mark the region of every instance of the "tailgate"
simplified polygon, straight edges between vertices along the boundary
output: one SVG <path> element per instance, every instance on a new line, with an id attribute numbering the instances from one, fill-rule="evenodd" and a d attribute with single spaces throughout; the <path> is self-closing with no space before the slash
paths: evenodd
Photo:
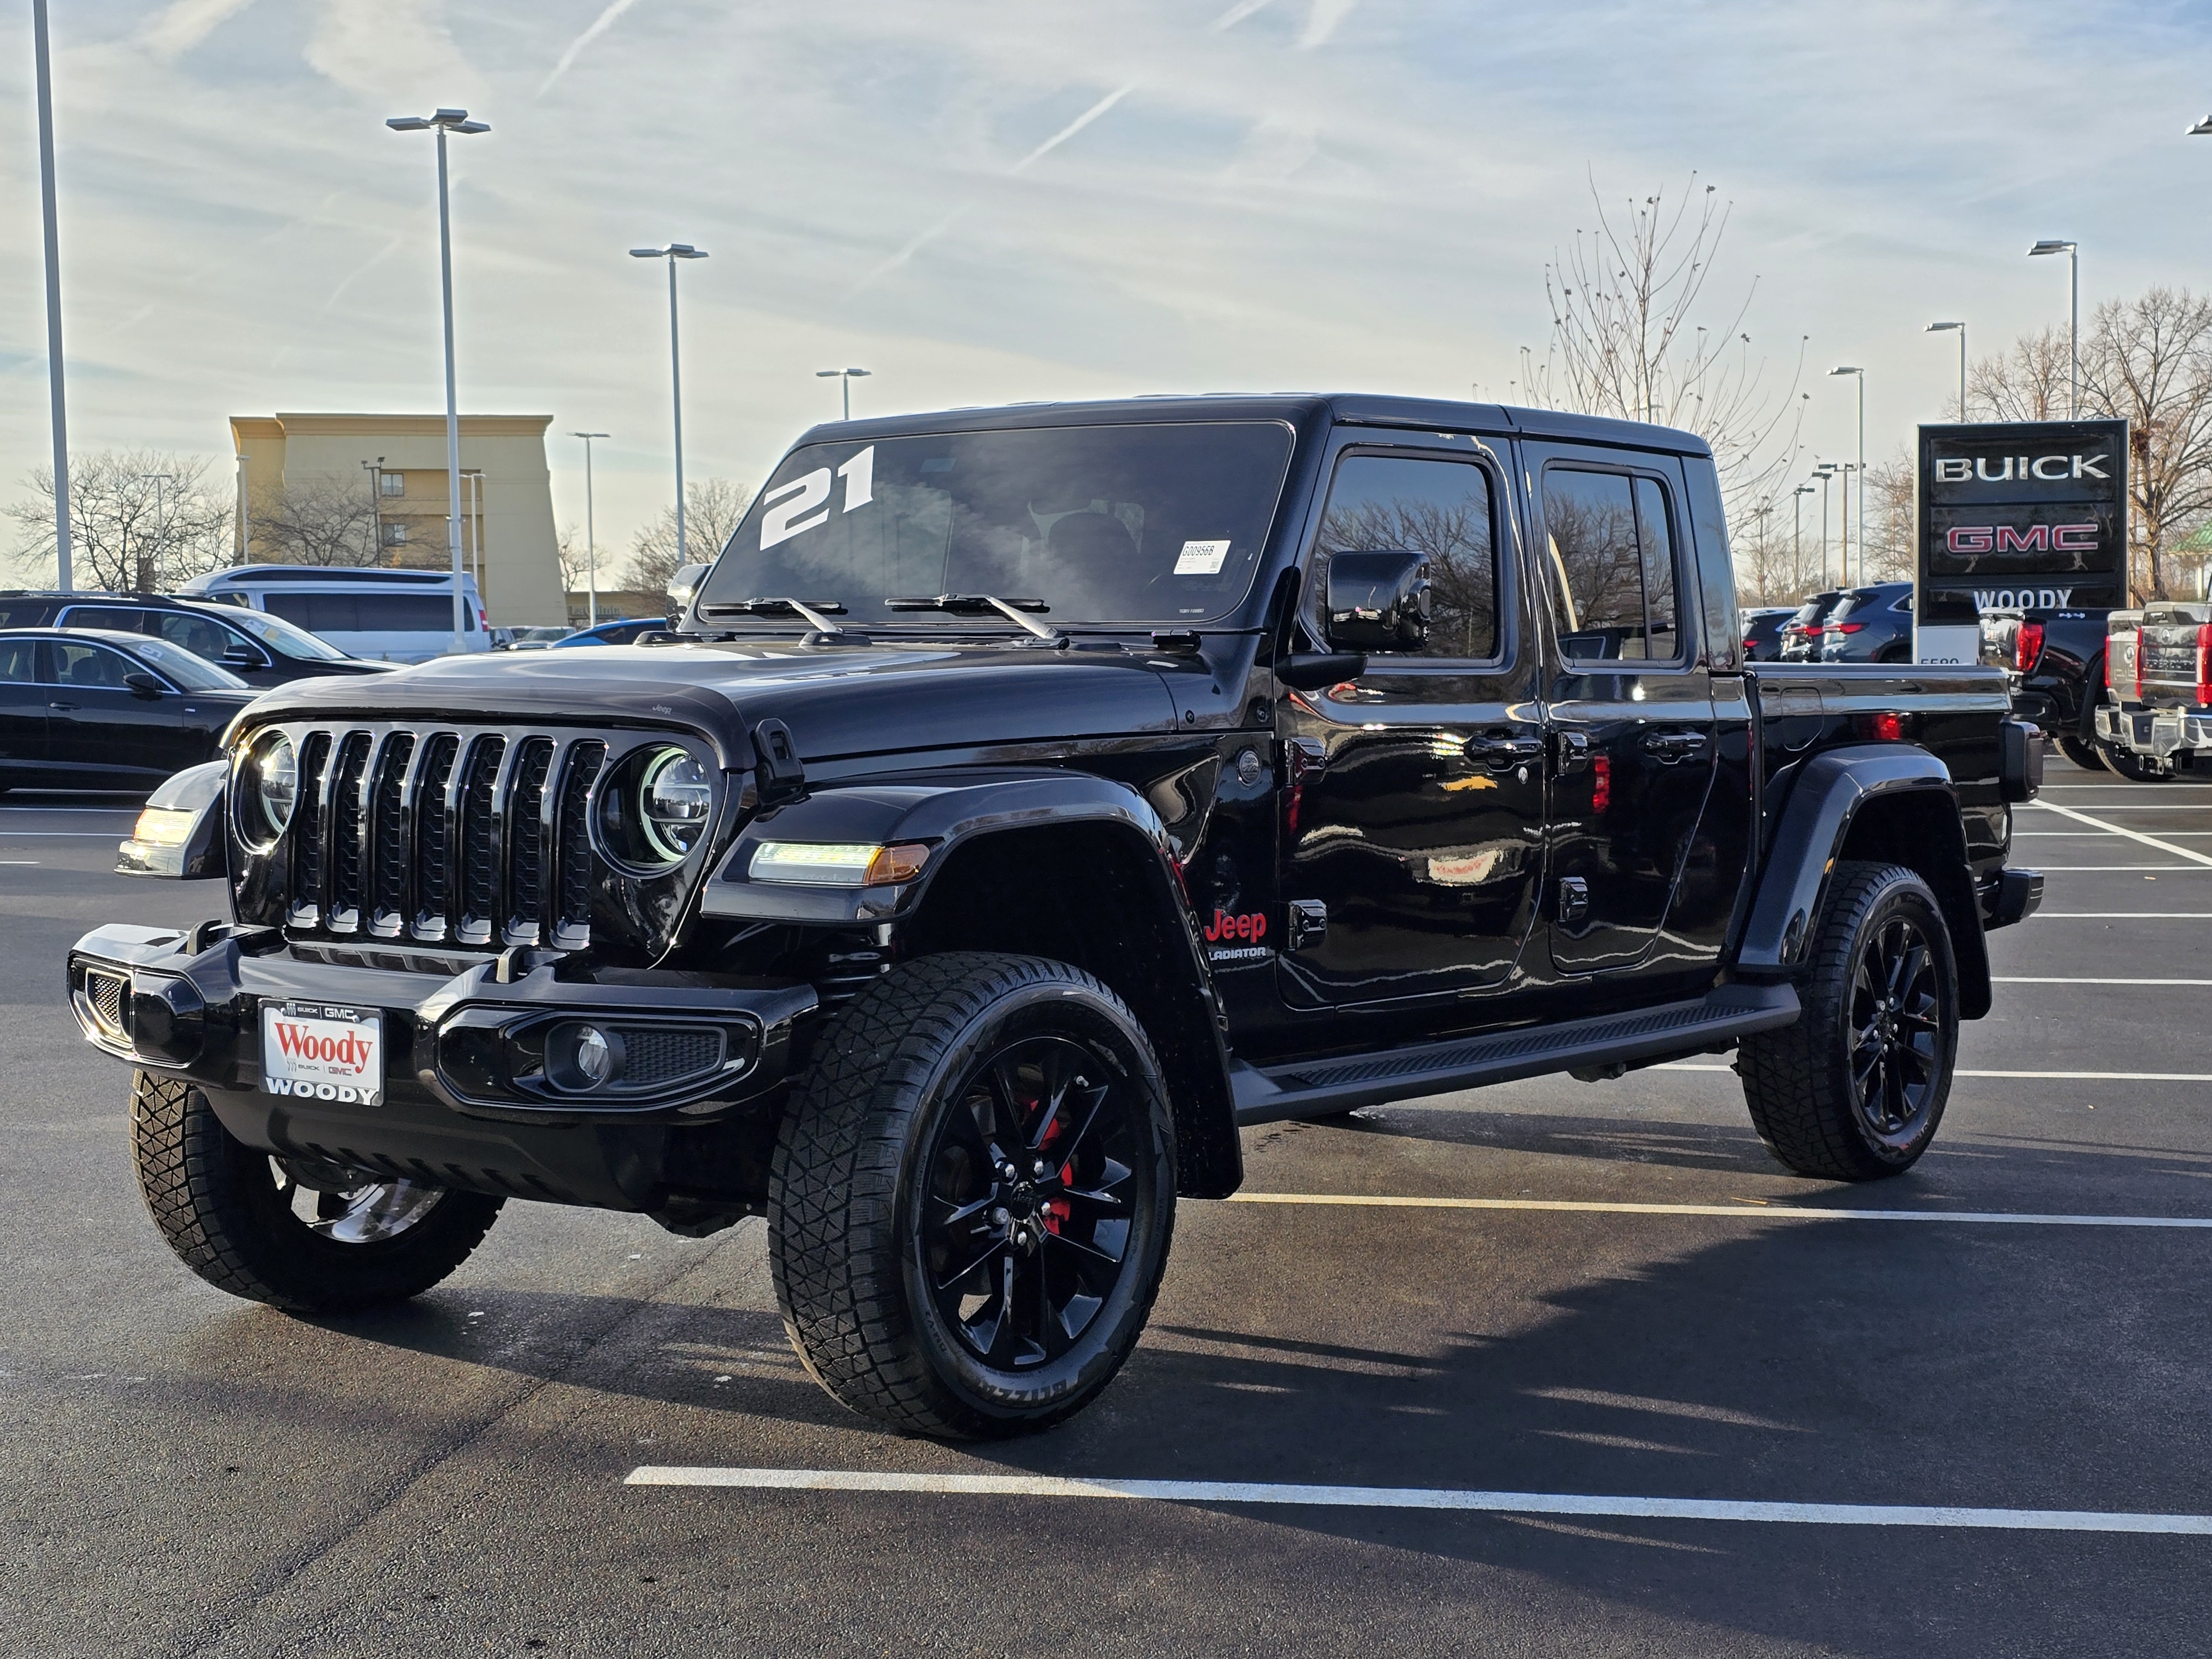
<path id="1" fill-rule="evenodd" d="M 2145 607 L 2136 649 L 2140 701 L 2152 707 L 2195 707 L 2206 702 L 2208 669 L 2212 667 L 2212 605 L 2162 603 Z M 2116 663 L 2113 684 L 2121 684 Z"/>

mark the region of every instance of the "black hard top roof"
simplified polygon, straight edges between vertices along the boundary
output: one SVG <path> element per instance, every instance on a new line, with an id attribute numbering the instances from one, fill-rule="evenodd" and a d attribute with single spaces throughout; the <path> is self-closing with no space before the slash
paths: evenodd
<path id="1" fill-rule="evenodd" d="M 822 423 L 805 433 L 800 442 L 1078 424 L 1273 419 L 1300 424 L 1318 417 L 1340 424 L 1588 441 L 1700 457 L 1711 454 L 1706 441 L 1686 430 L 1562 411 L 1468 402 L 1358 393 L 1224 394 L 1142 397 L 1114 400 L 1023 403 Z"/>

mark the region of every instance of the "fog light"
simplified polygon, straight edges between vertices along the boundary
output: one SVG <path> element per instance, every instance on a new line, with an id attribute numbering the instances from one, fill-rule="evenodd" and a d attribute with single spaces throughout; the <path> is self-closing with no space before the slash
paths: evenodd
<path id="1" fill-rule="evenodd" d="M 605 1035 L 595 1027 L 585 1026 L 580 1029 L 575 1040 L 574 1056 L 577 1072 L 588 1083 L 595 1086 L 606 1081 L 612 1067 L 612 1052 Z"/>

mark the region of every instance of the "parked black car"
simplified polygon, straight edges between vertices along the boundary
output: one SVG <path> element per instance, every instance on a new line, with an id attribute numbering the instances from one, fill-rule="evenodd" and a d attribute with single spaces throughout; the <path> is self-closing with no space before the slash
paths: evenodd
<path id="1" fill-rule="evenodd" d="M 1797 613 L 1793 606 L 1753 608 L 1742 611 L 1741 620 L 1743 653 L 1747 661 L 1772 661 L 1780 660 L 1782 629 Z"/>
<path id="2" fill-rule="evenodd" d="M 666 629 L 673 625 L 675 618 L 667 617 L 617 619 L 579 630 L 551 641 L 546 649 L 561 649 L 632 644 L 647 633 Z"/>
<path id="3" fill-rule="evenodd" d="M 225 726 L 258 694 L 239 677 L 166 640 L 112 630 L 9 629 L 0 630 L 0 790 L 23 787 L 142 792 L 214 755 Z"/>
<path id="4" fill-rule="evenodd" d="M 1858 661 L 1899 663 L 1911 661 L 1913 644 L 1912 583 L 1888 582 L 1844 591 L 1821 623 L 1820 656 L 1823 662 Z"/>
<path id="5" fill-rule="evenodd" d="M 143 594 L 0 592 L 0 628 L 46 626 L 120 630 L 166 641 L 227 670 L 253 688 L 264 688 L 302 678 L 390 672 L 394 665 L 355 659 L 282 617 L 236 605 Z"/>
<path id="6" fill-rule="evenodd" d="M 1990 668 L 1744 664 L 1719 484 L 1707 444 L 1690 433 L 1549 411 L 1388 398 L 1270 396 L 1044 405 L 843 422 L 810 432 L 773 473 L 666 644 L 441 659 L 366 687 L 307 683 L 270 692 L 234 729 L 224 918 L 92 932 L 70 954 L 71 1006 L 91 1042 L 135 1067 L 131 1140 L 153 1219 L 188 1266 L 232 1294 L 303 1312 L 349 1312 L 414 1295 L 452 1273 L 515 1197 L 641 1212 L 690 1237 L 763 1213 L 773 1290 L 810 1374 L 854 1409 L 908 1433 L 1004 1436 L 1060 1422 L 1099 1395 L 1134 1347 L 1160 1285 L 1178 1197 L 1224 1198 L 1242 1182 L 1239 1127 L 1557 1072 L 1587 1077 L 1734 1047 L 1752 1123 L 1786 1167 L 1823 1180 L 1870 1181 L 1909 1169 L 1938 1133 L 1964 1021 L 1990 1009 L 1986 933 L 2034 909 L 2041 877 L 2008 865 L 2012 804 L 2033 798 L 2042 754 Z"/>
<path id="7" fill-rule="evenodd" d="M 2113 681 L 2107 672 L 2107 643 L 2114 618 L 2128 613 L 2094 608 L 1990 611 L 1982 617 L 1983 659 L 2007 670 L 2016 714 L 2036 724 L 2075 764 L 2094 770 L 2101 767 L 2140 781 L 2164 775 L 2160 762 L 2118 746 L 2098 731 L 2098 712 L 2111 683 L 2116 705 L 2139 700 L 2131 672 Z"/>
<path id="8" fill-rule="evenodd" d="M 1840 596 L 1840 591 L 1829 590 L 1809 596 L 1780 629 L 1780 662 L 1815 662 L 1819 660 L 1823 621 Z"/>

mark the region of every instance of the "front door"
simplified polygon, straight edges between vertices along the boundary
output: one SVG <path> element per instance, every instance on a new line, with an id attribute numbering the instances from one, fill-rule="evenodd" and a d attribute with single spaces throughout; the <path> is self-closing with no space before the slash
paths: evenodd
<path id="1" fill-rule="evenodd" d="M 181 768 L 203 757 L 195 745 L 182 743 L 181 701 L 173 690 L 147 698 L 126 685 L 125 675 L 146 672 L 143 665 L 106 644 L 88 640 L 51 638 L 44 645 L 51 770 L 80 776 L 82 787 L 118 790 L 150 787 Z"/>
<path id="2" fill-rule="evenodd" d="M 1533 630 L 1525 624 L 1504 475 L 1488 450 L 1470 440 L 1415 439 L 1358 443 L 1340 449 L 1307 568 L 1302 625 L 1317 643 L 1328 559 L 1339 551 L 1414 550 L 1426 555 L 1433 609 L 1425 644 L 1401 652 L 1373 653 L 1358 681 L 1285 697 L 1279 706 L 1286 766 L 1282 893 L 1291 928 L 1279 956 L 1285 1000 L 1295 1007 L 1342 1006 L 1458 995 L 1504 981 L 1512 971 L 1535 917 L 1543 862 L 1544 748 L 1534 678 Z"/>
<path id="3" fill-rule="evenodd" d="M 1667 971 L 1666 923 L 1717 769 L 1717 722 L 1711 676 L 1698 645 L 1700 611 L 1679 466 L 1668 457 L 1642 458 L 1569 446 L 1528 445 L 1523 451 L 1536 495 L 1534 516 L 1559 656 L 1547 694 L 1557 768 L 1552 808 L 1550 941 L 1554 964 L 1569 974 L 1637 966 Z"/>

